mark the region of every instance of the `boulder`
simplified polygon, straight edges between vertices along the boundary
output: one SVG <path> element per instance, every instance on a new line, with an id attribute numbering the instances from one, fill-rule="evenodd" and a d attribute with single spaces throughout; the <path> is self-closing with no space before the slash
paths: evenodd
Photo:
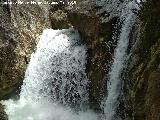
<path id="1" fill-rule="evenodd" d="M 94 2 L 88 1 L 82 1 L 72 8 L 67 10 L 69 19 L 74 28 L 78 30 L 81 36 L 84 43 L 86 43 L 88 49 L 87 54 L 88 54 L 86 72 L 90 82 L 89 89 L 89 95 L 90 107 L 97 111 L 101 110 L 100 109 L 100 105 L 102 100 L 107 93 L 106 86 L 107 86 L 106 79 L 108 71 L 107 65 L 111 59 L 112 54 L 114 49 L 113 46 L 106 45 L 108 44 L 106 43 L 113 42 L 111 38 L 112 38 L 113 32 L 114 31 L 113 24 L 115 24 L 118 18 L 117 17 L 113 17 L 110 21 L 105 23 L 101 19 L 104 13 L 99 13 L 99 11 L 101 7 L 97 7 Z"/>

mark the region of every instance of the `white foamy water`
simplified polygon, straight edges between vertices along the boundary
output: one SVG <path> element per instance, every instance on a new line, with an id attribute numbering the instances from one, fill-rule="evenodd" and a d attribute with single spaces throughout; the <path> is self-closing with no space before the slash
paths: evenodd
<path id="1" fill-rule="evenodd" d="M 32 54 L 31 59 L 25 74 L 25 77 L 22 88 L 21 87 L 20 99 L 15 101 L 13 100 L 1 101 L 5 106 L 5 110 L 8 115 L 9 120 L 99 120 L 103 118 L 103 120 L 120 120 L 116 113 L 117 108 L 119 104 L 118 99 L 120 95 L 122 86 L 121 74 L 124 67 L 127 59 L 127 55 L 126 51 L 128 47 L 129 37 L 131 30 L 137 16 L 131 11 L 138 9 L 138 5 L 134 1 L 130 2 L 125 2 L 121 5 L 121 1 L 112 0 L 114 1 L 107 0 L 103 0 L 99 3 L 105 3 L 103 9 L 112 13 L 113 13 L 113 16 L 120 16 L 120 20 L 122 24 L 121 32 L 119 36 L 117 46 L 114 53 L 113 60 L 109 74 L 109 79 L 107 89 L 108 95 L 104 103 L 102 103 L 102 109 L 104 109 L 104 116 L 98 115 L 92 111 L 88 109 L 88 80 L 85 73 L 86 65 L 86 46 L 80 42 L 80 38 L 76 30 L 71 29 L 65 30 L 56 30 L 48 29 L 44 31 L 38 44 L 35 53 Z M 111 16 L 105 20 L 110 19 Z"/>
<path id="2" fill-rule="evenodd" d="M 71 109 L 50 101 L 50 102 L 46 100 L 40 100 L 36 102 L 27 101 L 26 99 L 21 99 L 18 101 L 14 101 L 12 100 L 6 101 L 3 103 L 7 106 L 6 107 L 5 111 L 7 112 L 9 119 L 10 120 L 98 120 L 97 117 L 97 115 L 91 111 L 80 111 L 76 113 L 71 110 Z"/>
<path id="3" fill-rule="evenodd" d="M 87 87 L 88 81 L 86 77 L 85 71 L 86 59 L 86 46 L 80 43 L 78 33 L 72 29 L 66 30 L 54 30 L 48 29 L 44 31 L 38 44 L 36 52 L 32 54 L 30 62 L 26 71 L 25 77 L 20 95 L 20 99 L 16 101 L 11 100 L 3 101 L 5 108 L 6 113 L 8 114 L 9 120 L 96 120 L 97 116 L 95 113 L 88 111 L 83 112 L 81 108 L 86 108 L 83 106 L 86 106 L 88 101 Z M 69 106 L 73 106 L 81 111 L 78 112 L 73 112 Z"/>
<path id="4" fill-rule="evenodd" d="M 73 30 L 69 29 L 71 30 L 64 30 L 60 31 L 56 30 L 45 30 L 42 35 L 37 47 L 36 53 L 32 55 L 31 60 L 27 69 L 26 74 L 26 75 L 22 89 L 21 95 L 21 99 L 23 97 L 29 99 L 33 99 L 37 100 L 45 97 L 46 98 L 53 99 L 54 101 L 62 103 L 64 105 L 71 103 L 75 105 L 79 105 L 81 106 L 88 101 L 88 99 L 87 86 L 88 82 L 85 71 L 86 59 L 86 47 L 85 45 L 81 45 L 79 41 L 79 36 L 77 32 Z"/>
<path id="5" fill-rule="evenodd" d="M 129 36 L 132 29 L 133 25 L 135 22 L 136 16 L 132 11 L 133 8 L 136 8 L 137 10 L 137 4 L 136 6 L 135 2 L 131 2 L 127 4 L 125 8 L 123 8 L 122 13 L 120 17 L 120 20 L 122 23 L 121 33 L 120 33 L 116 49 L 115 50 L 113 60 L 109 74 L 109 79 L 107 87 L 108 93 L 108 95 L 106 99 L 105 103 L 102 103 L 102 106 L 104 109 L 105 116 L 106 120 L 120 120 L 121 118 L 117 116 L 116 111 L 119 104 L 118 97 L 120 96 L 122 85 L 121 75 L 122 71 L 125 66 L 125 63 L 127 59 L 127 53 L 126 53 L 128 46 L 129 40 Z"/>

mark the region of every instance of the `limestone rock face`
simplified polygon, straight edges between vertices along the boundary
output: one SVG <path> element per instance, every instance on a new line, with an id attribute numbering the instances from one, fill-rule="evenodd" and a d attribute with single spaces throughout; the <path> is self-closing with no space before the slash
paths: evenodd
<path id="1" fill-rule="evenodd" d="M 8 6 L 5 6 L 0 4 L 0 99 L 6 94 L 11 91 L 15 88 L 15 84 L 12 84 L 13 87 L 12 88 L 8 88 L 12 85 L 7 83 L 9 83 L 9 79 L 7 78 L 11 77 L 9 78 L 15 77 L 11 75 L 13 74 L 12 68 L 14 64 L 14 59 L 15 55 L 13 51 L 14 51 L 15 46 L 15 42 L 12 37 L 12 35 L 13 27 L 11 23 L 11 19 L 10 10 L 9 11 Z M 3 111 L 3 107 L 0 103 L 0 119 L 3 120 L 7 120 L 7 118 L 5 112 Z"/>
<path id="2" fill-rule="evenodd" d="M 132 110 L 133 116 L 135 120 L 156 120 L 160 119 L 160 93 L 159 95 L 160 89 L 160 30 L 159 25 L 160 27 L 160 20 L 159 22 L 160 16 L 160 3 L 153 1 L 154 2 L 145 3 L 144 6 L 140 12 L 139 17 L 139 21 L 137 21 L 137 26 L 133 32 L 134 33 L 136 33 L 134 37 L 132 37 L 131 57 L 127 68 L 128 73 L 126 74 L 128 75 L 126 79 L 125 86 L 126 92 L 126 98 L 128 101 L 129 105 Z"/>
<path id="3" fill-rule="evenodd" d="M 14 89 L 15 89 L 16 85 L 17 82 L 15 78 L 15 74 L 13 74 L 19 71 L 14 71 L 15 59 L 15 55 L 16 57 L 14 50 L 16 46 L 16 42 L 13 37 L 13 32 L 14 34 L 15 30 L 12 23 L 11 22 L 11 15 L 10 11 L 9 6 L 5 5 L 0 5 L 0 99 L 2 99 L 2 97 L 10 92 Z M 14 78 L 15 82 L 13 84 L 12 81 Z"/>
<path id="4" fill-rule="evenodd" d="M 44 28 L 50 28 L 50 23 L 48 9 L 49 9 L 47 5 L 29 4 L 30 5 L 12 5 L 11 8 L 11 13 L 12 21 L 16 30 L 17 34 L 15 37 L 15 38 L 17 41 L 17 45 L 15 51 L 18 56 L 17 63 L 17 65 L 15 66 L 20 67 L 17 69 L 22 69 L 23 72 L 24 70 L 24 65 L 28 63 L 30 58 L 30 56 L 33 51 L 34 50 L 37 43 L 38 38 L 41 34 Z M 26 0 L 25 2 L 27 2 Z"/>
<path id="5" fill-rule="evenodd" d="M 49 16 L 52 28 L 53 29 L 67 29 L 73 26 L 72 25 L 72 24 L 68 17 L 68 12 L 67 12 L 69 8 L 73 8 L 71 7 L 75 6 L 75 2 L 74 4 L 75 1 L 77 5 L 80 1 L 81 2 L 85 0 L 74 0 L 74 2 L 71 0 L 62 0 L 61 2 L 58 0 L 54 0 L 55 3 L 56 2 L 59 4 L 51 4 L 50 7 L 49 12 Z M 52 2 L 53 2 L 52 0 L 47 0 Z"/>
<path id="6" fill-rule="evenodd" d="M 58 4 L 56 5 L 51 5 L 49 11 L 49 15 L 51 23 L 52 29 L 66 29 L 71 27 L 72 26 L 68 18 L 68 16 L 66 10 L 67 4 Z"/>
<path id="7" fill-rule="evenodd" d="M 14 91 L 22 82 L 24 75 L 25 70 L 30 58 L 31 53 L 33 52 L 39 36 L 44 28 L 49 28 L 50 26 L 49 15 L 47 6 L 41 6 L 37 4 L 35 5 L 2 5 L 1 3 L 0 10 L 1 21 L 0 26 L 0 55 L 0 77 L 1 75 L 0 82 L 0 99 L 6 99 L 6 95 L 7 95 Z"/>
<path id="8" fill-rule="evenodd" d="M 39 4 L 33 5 L 13 5 L 9 6 L 9 5 L 0 4 L 0 100 L 3 99 L 7 99 L 11 97 L 11 94 L 15 94 L 12 92 L 15 92 L 22 83 L 22 81 L 24 77 L 25 70 L 30 58 L 31 53 L 34 51 L 38 38 L 44 28 L 49 28 L 50 26 L 49 14 L 48 10 L 48 6 L 43 5 L 43 6 L 37 5 Z M 5 114 L 3 110 L 2 106 L 0 106 L 0 118 L 1 120 L 5 120 Z M 1 3 L 5 2 L 2 0 Z M 14 2 L 16 1 L 11 1 Z M 26 2 L 28 1 L 23 1 Z"/>

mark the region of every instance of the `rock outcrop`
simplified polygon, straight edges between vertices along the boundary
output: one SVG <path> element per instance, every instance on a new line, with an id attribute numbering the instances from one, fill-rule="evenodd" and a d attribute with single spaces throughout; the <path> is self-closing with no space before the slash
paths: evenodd
<path id="1" fill-rule="evenodd" d="M 8 5 L 10 4 L 4 5 L 4 1 L 2 0 L 2 4 L 0 4 L 0 100 L 10 98 L 22 84 L 26 67 L 29 61 L 31 53 L 34 51 L 39 35 L 41 34 L 44 28 L 49 28 L 50 26 L 50 22 L 49 18 L 48 7 L 47 6 L 33 5 L 10 5 L 12 6 Z"/>
<path id="2" fill-rule="evenodd" d="M 128 100 L 129 110 L 134 110 L 131 112 L 133 116 L 132 117 L 136 120 L 159 120 L 160 118 L 160 93 L 160 40 L 160 20 L 159 22 L 160 16 L 160 2 L 156 1 L 147 1 L 149 2 L 145 3 L 142 9 L 139 13 L 139 21 L 138 19 L 137 24 L 135 27 L 132 32 L 133 34 L 131 42 L 131 55 L 127 69 L 127 77 L 125 83 L 125 87 L 126 91 L 125 92 L 127 102 Z"/>
<path id="3" fill-rule="evenodd" d="M 11 23 L 11 17 L 10 10 L 7 5 L 1 5 L 0 3 L 0 98 L 1 100 L 3 96 L 10 92 L 14 89 L 15 89 L 15 85 L 13 83 L 12 86 L 14 87 L 10 88 L 9 79 L 7 78 L 11 77 L 10 78 L 14 77 L 12 76 L 14 71 L 12 71 L 12 69 L 14 62 L 15 55 L 13 51 L 14 51 L 15 45 L 15 41 L 14 41 L 12 36 L 13 26 Z M 7 119 L 4 110 L 3 112 L 3 107 L 0 103 L 0 118 L 1 120 L 5 120 Z"/>
<path id="4" fill-rule="evenodd" d="M 0 68 L 0 77 L 1 75 L 0 82 L 0 87 L 1 85 L 0 92 L 0 99 L 6 98 L 4 97 L 9 94 L 17 88 L 22 82 L 24 75 L 25 70 L 30 58 L 30 56 L 34 49 L 38 39 L 37 39 L 42 32 L 43 28 L 49 28 L 50 26 L 49 16 L 47 6 L 31 5 L 12 5 L 10 6 L 1 4 L 1 8 L 0 6 L 1 12 L 1 25 L 0 23 L 1 30 L 0 28 L 1 34 L 0 38 L 1 42 L 0 51 L 1 56 L 0 63 L 1 67 Z"/>
<path id="5" fill-rule="evenodd" d="M 14 76 L 15 71 L 14 71 L 13 67 L 15 64 L 15 55 L 14 50 L 16 46 L 16 42 L 13 37 L 12 33 L 15 31 L 11 22 L 11 15 L 10 10 L 8 5 L 0 5 L 0 19 L 1 17 L 0 24 L 0 99 L 2 99 L 2 97 L 12 91 L 16 87 L 15 83 L 11 83 L 12 80 L 10 79 L 14 79 L 15 75 Z"/>
<path id="6" fill-rule="evenodd" d="M 119 18 L 115 17 L 114 16 L 111 20 L 106 23 L 101 21 L 101 19 L 105 12 L 99 13 L 99 11 L 101 7 L 97 7 L 94 2 L 88 1 L 82 1 L 71 9 L 68 10 L 68 16 L 71 22 L 75 29 L 79 29 L 78 30 L 84 42 L 86 43 L 88 50 L 87 68 L 86 72 L 90 82 L 89 91 L 90 107 L 97 111 L 101 110 L 100 109 L 101 100 L 103 99 L 106 94 L 106 79 L 109 67 L 107 69 L 107 64 L 108 66 L 110 59 L 111 61 L 111 53 L 113 53 L 113 44 L 107 46 L 108 43 L 114 41 L 111 41 L 114 29 L 113 27 L 116 22 L 116 21 Z"/>
<path id="7" fill-rule="evenodd" d="M 60 4 L 52 5 L 51 4 L 49 11 L 49 15 L 51 23 L 52 29 L 66 29 L 71 27 L 72 26 L 68 18 L 67 12 L 66 10 L 67 4 L 58 3 Z"/>

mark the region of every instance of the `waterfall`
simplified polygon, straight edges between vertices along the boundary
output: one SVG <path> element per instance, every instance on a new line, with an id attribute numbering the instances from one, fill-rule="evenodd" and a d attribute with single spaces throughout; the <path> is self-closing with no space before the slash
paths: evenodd
<path id="1" fill-rule="evenodd" d="M 64 30 L 56 30 L 48 29 L 44 30 L 39 41 L 35 52 L 31 55 L 31 59 L 26 71 L 25 76 L 21 90 L 20 96 L 19 100 L 11 100 L 2 101 L 2 104 L 5 105 L 5 110 L 8 115 L 9 120 L 100 120 L 121 120 L 121 118 L 116 114 L 119 103 L 118 99 L 122 91 L 122 83 L 121 74 L 125 66 L 127 59 L 127 51 L 129 40 L 129 36 L 136 19 L 136 15 L 131 10 L 138 9 L 137 5 L 135 1 L 127 2 L 122 5 L 120 1 L 114 6 L 118 6 L 113 9 L 113 5 L 118 0 L 110 1 L 104 1 L 108 5 L 102 9 L 108 9 L 115 14 L 111 15 L 110 17 L 116 16 L 120 16 L 120 20 L 121 28 L 119 36 L 112 36 L 117 39 L 117 46 L 114 52 L 112 64 L 109 73 L 107 89 L 107 96 L 102 104 L 102 108 L 104 111 L 104 115 L 96 113 L 89 109 L 88 104 L 88 88 L 89 82 L 87 76 L 85 72 L 86 68 L 87 49 L 85 45 L 81 42 L 78 32 L 71 28 Z M 111 20 L 109 18 L 104 18 L 103 21 Z"/>
<path id="2" fill-rule="evenodd" d="M 24 80 L 20 95 L 20 99 L 16 101 L 12 100 L 3 101 L 5 108 L 6 113 L 8 114 L 9 120 L 96 120 L 97 116 L 90 111 L 84 109 L 87 104 L 88 100 L 87 87 L 88 82 L 85 71 L 86 59 L 86 46 L 80 42 L 80 38 L 78 34 L 75 30 L 71 29 L 65 30 L 58 30 L 46 29 L 43 33 L 39 42 L 37 46 L 36 52 L 32 54 L 31 59 L 26 71 Z M 71 109 L 72 106 L 79 108 L 78 112 L 74 113 Z"/>
<path id="3" fill-rule="evenodd" d="M 134 8 L 138 9 L 137 6 L 134 1 L 130 2 L 129 2 L 126 7 L 122 9 L 122 14 L 121 12 L 120 20 L 122 24 L 120 25 L 122 26 L 121 29 L 120 36 L 119 34 L 117 46 L 114 52 L 113 61 L 109 74 L 109 79 L 107 87 L 108 94 L 106 99 L 105 103 L 102 103 L 102 106 L 104 110 L 105 115 L 105 119 L 108 120 L 120 120 L 120 118 L 116 115 L 116 111 L 119 104 L 118 98 L 120 95 L 122 87 L 122 83 L 121 74 L 122 71 L 125 66 L 125 62 L 127 61 L 127 51 L 129 40 L 129 36 L 132 29 L 132 27 L 135 22 L 136 16 L 132 11 Z"/>
<path id="4" fill-rule="evenodd" d="M 23 87 L 22 88 L 21 97 L 26 98 L 29 96 L 29 100 L 35 99 L 33 100 L 41 99 L 41 97 L 46 98 L 52 99 L 55 101 L 62 103 L 63 105 L 67 105 L 71 103 L 75 105 L 79 105 L 82 106 L 84 102 L 85 103 L 86 103 L 88 99 L 87 88 L 88 81 L 86 77 L 85 69 L 86 61 L 86 46 L 80 44 L 78 33 L 72 30 L 52 31 L 54 30 L 45 30 L 41 38 L 37 47 L 36 53 L 32 55 L 30 64 L 29 65 L 27 69 Z"/>

